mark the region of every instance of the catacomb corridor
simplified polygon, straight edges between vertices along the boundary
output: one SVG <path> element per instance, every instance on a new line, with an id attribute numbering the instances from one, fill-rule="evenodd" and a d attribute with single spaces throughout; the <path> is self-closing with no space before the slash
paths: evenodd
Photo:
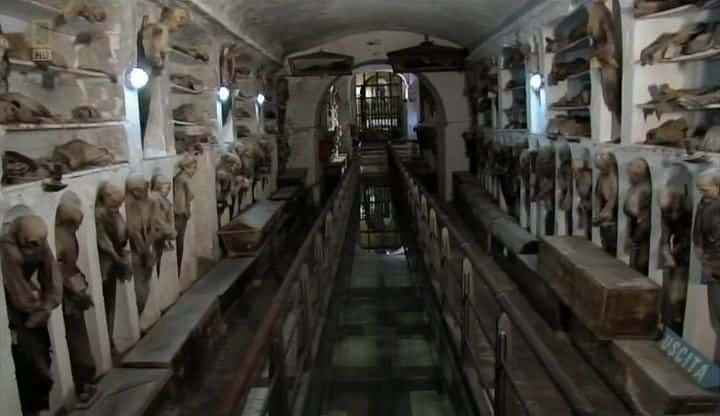
<path id="1" fill-rule="evenodd" d="M 0 416 L 720 416 L 720 0 L 0 0 Z"/>

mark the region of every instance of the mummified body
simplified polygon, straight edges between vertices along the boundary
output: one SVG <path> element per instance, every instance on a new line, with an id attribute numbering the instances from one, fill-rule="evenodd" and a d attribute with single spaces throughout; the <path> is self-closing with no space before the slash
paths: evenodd
<path id="1" fill-rule="evenodd" d="M 162 9 L 160 20 L 154 23 L 150 23 L 147 16 L 144 16 L 141 31 L 139 35 L 138 49 L 139 59 L 142 64 L 152 69 L 155 74 L 159 73 L 164 69 L 167 55 L 170 47 L 170 34 L 184 26 L 189 22 L 189 15 L 187 11 L 181 8 L 169 8 L 167 7 Z"/>
<path id="2" fill-rule="evenodd" d="M 578 228 L 584 230 L 586 238 L 591 238 L 590 225 L 592 221 L 592 169 L 588 160 L 577 160 L 573 162 L 573 173 L 575 180 L 575 189 L 578 200 L 577 212 L 578 210 Z"/>
<path id="3" fill-rule="evenodd" d="M 53 384 L 51 369 L 51 347 L 47 324 L 50 314 L 62 302 L 63 280 L 57 263 L 47 241 L 48 230 L 46 225 L 40 217 L 33 215 L 25 215 L 17 218 L 5 228 L 5 234 L 0 240 L 0 258 L 7 301 L 9 325 L 12 336 L 12 351 L 19 394 L 24 415 L 33 415 L 49 408 L 49 394 Z M 33 282 L 34 275 L 37 279 L 38 285 Z"/>
<path id="4" fill-rule="evenodd" d="M 695 250 L 701 260 L 702 266 L 702 283 L 707 284 L 708 301 L 710 313 L 711 323 L 716 334 L 720 331 L 720 169 L 715 168 L 707 171 L 700 175 L 697 185 L 702 197 L 696 211 L 692 239 Z M 715 360 L 720 359 L 720 343 L 716 343 Z"/>
<path id="5" fill-rule="evenodd" d="M 152 210 L 151 214 L 152 222 L 152 227 L 151 238 L 153 242 L 156 259 L 156 265 L 158 274 L 160 274 L 161 263 L 163 252 L 174 249 L 173 242 L 177 236 L 173 224 L 174 213 L 172 203 L 168 198 L 172 184 L 170 180 L 160 173 L 153 175 L 151 182 L 151 194 Z"/>
<path id="6" fill-rule="evenodd" d="M 602 246 L 610 255 L 615 256 L 617 251 L 617 228 L 618 186 L 617 165 L 614 156 L 607 151 L 600 151 L 595 157 L 595 165 L 598 170 L 598 174 L 596 184 L 594 196 L 597 213 L 593 216 L 592 221 L 593 225 L 599 227 Z"/>
<path id="7" fill-rule="evenodd" d="M 132 253 L 132 266 L 135 277 L 135 287 L 138 312 L 142 314 L 149 295 L 149 284 L 152 277 L 152 269 L 156 264 L 158 255 L 155 251 L 153 226 L 153 203 L 149 196 L 149 182 L 141 175 L 132 175 L 126 181 L 126 192 L 127 196 L 126 207 L 128 222 L 128 236 Z"/>
<path id="8" fill-rule="evenodd" d="M 663 281 L 662 315 L 664 323 L 669 326 L 677 333 L 682 333 L 687 292 L 691 240 L 692 212 L 686 193 L 675 189 L 664 189 L 661 194 L 659 202 L 662 216 L 661 265 L 666 271 Z"/>
<path id="9" fill-rule="evenodd" d="M 55 229 L 55 235 L 57 254 L 57 259 L 63 279 L 64 292 L 63 301 L 63 309 L 65 326 L 73 378 L 78 395 L 81 401 L 87 401 L 96 390 L 92 384 L 95 377 L 95 364 L 90 346 L 90 341 L 83 313 L 94 305 L 89 292 L 89 285 L 86 277 L 77 264 L 79 255 L 79 246 L 76 234 L 83 220 L 83 213 L 79 206 L 68 202 L 61 202 L 58 208 Z"/>
<path id="10" fill-rule="evenodd" d="M 551 146 L 543 146 L 538 151 L 536 162 L 536 172 L 538 179 L 538 191 L 535 196 L 535 200 L 541 201 L 545 208 L 546 212 L 545 221 L 545 234 L 550 235 L 554 233 L 555 206 L 554 202 L 555 198 L 555 149 Z"/>
<path id="11" fill-rule="evenodd" d="M 618 33 L 613 17 L 604 0 L 593 0 L 588 6 L 588 17 L 587 32 L 592 40 L 592 57 L 599 62 L 603 85 L 603 97 L 608 108 L 616 117 L 620 118 L 621 84 L 621 56 Z"/>
<path id="12" fill-rule="evenodd" d="M 128 281 L 132 276 L 130 269 L 130 256 L 126 248 L 128 240 L 126 223 L 120 209 L 126 199 L 124 190 L 114 185 L 106 183 L 99 190 L 95 208 L 95 218 L 99 258 L 103 283 L 103 292 L 106 315 L 107 325 L 112 347 L 114 351 L 113 337 L 114 331 L 115 304 L 118 281 Z"/>
<path id="13" fill-rule="evenodd" d="M 650 172 L 646 161 L 641 158 L 632 160 L 627 168 L 630 185 L 623 206 L 623 211 L 627 217 L 628 223 L 626 234 L 625 250 L 630 256 L 630 266 L 644 274 L 648 275 L 651 221 L 650 214 L 652 191 Z"/>
<path id="14" fill-rule="evenodd" d="M 178 172 L 174 178 L 173 185 L 176 240 L 178 269 L 180 272 L 183 257 L 185 233 L 188 222 L 191 216 L 191 208 L 194 197 L 192 189 L 192 180 L 197 168 L 197 160 L 191 157 L 185 157 L 180 163 L 178 167 Z"/>

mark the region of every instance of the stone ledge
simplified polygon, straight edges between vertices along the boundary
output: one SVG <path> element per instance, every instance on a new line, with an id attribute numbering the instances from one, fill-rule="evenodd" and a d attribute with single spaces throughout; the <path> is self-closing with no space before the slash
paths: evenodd
<path id="1" fill-rule="evenodd" d="M 180 298 L 176 304 L 165 314 L 123 359 L 122 363 L 124 367 L 145 368 L 171 368 L 177 362 L 182 351 L 194 333 L 210 320 L 212 314 L 220 314 L 216 296 L 186 294 Z"/>
<path id="2" fill-rule="evenodd" d="M 89 409 L 72 411 L 71 416 L 142 416 L 149 409 L 168 383 L 172 375 L 171 371 L 163 369 L 138 369 L 116 368 L 105 375 L 98 385 L 98 397 Z"/>
<path id="3" fill-rule="evenodd" d="M 226 303 L 224 297 L 231 292 L 235 285 L 252 266 L 256 257 L 243 257 L 241 258 L 232 258 L 224 259 L 209 271 L 201 280 L 191 287 L 187 294 L 190 295 L 204 295 L 218 298 L 223 305 Z M 232 299 L 227 300 L 232 302 Z"/>

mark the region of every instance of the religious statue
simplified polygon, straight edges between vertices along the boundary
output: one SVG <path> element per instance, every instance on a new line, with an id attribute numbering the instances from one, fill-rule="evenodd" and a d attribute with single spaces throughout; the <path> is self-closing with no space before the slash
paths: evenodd
<path id="1" fill-rule="evenodd" d="M 163 251 L 170 251 L 174 249 L 173 242 L 177 235 L 173 224 L 174 216 L 174 212 L 172 204 L 168 197 L 170 193 L 172 185 L 171 181 L 166 177 L 160 173 L 156 173 L 151 179 L 150 189 L 153 206 L 151 214 L 152 222 L 152 239 L 154 243 L 154 249 L 157 260 L 156 264 L 158 276 L 160 272 Z"/>
<path id="2" fill-rule="evenodd" d="M 598 172 L 594 196 L 595 201 L 594 205 L 597 210 L 596 214 L 592 219 L 592 224 L 599 227 L 602 246 L 610 255 L 615 256 L 617 252 L 617 219 L 618 197 L 618 186 L 617 165 L 613 154 L 606 150 L 602 150 L 597 153 L 594 160 Z"/>
<path id="3" fill-rule="evenodd" d="M 627 169 L 630 185 L 622 208 L 628 220 L 626 236 L 626 250 L 630 256 L 630 266 L 639 272 L 647 275 L 649 271 L 649 257 L 651 222 L 651 208 L 652 188 L 649 168 L 646 161 L 641 158 L 636 158 L 629 163 Z"/>
<path id="4" fill-rule="evenodd" d="M 663 322 L 677 333 L 681 334 L 683 329 L 688 282 L 690 255 L 692 219 L 692 211 L 685 191 L 667 187 L 661 193 L 659 199 L 662 222 L 662 232 L 660 252 L 660 267 L 667 269 L 663 279 L 663 293 L 662 310 Z"/>
<path id="5" fill-rule="evenodd" d="M 720 168 L 711 168 L 701 174 L 698 179 L 697 187 L 702 197 L 696 211 L 692 237 L 693 245 L 702 265 L 702 283 L 706 284 L 711 323 L 716 334 L 720 331 L 720 237 L 720 189 Z M 716 343 L 715 360 L 720 359 L 720 343 Z"/>
<path id="6" fill-rule="evenodd" d="M 94 306 L 89 290 L 87 278 L 78 266 L 79 248 L 77 232 L 83 220 L 84 215 L 80 207 L 73 203 L 64 201 L 59 204 L 56 215 L 55 236 L 58 263 L 63 280 L 64 293 L 63 298 L 63 308 L 65 327 L 73 379 L 78 397 L 81 402 L 86 402 L 95 394 L 96 389 L 93 383 L 96 372 L 96 368 L 91 349 L 89 336 L 84 317 L 84 312 Z"/>
<path id="7" fill-rule="evenodd" d="M 125 200 L 125 193 L 123 189 L 109 183 L 105 183 L 100 187 L 95 208 L 95 217 L 98 249 L 101 272 L 103 283 L 103 291 L 107 325 L 112 347 L 114 351 L 113 338 L 116 294 L 118 281 L 127 282 L 132 276 L 130 266 L 130 256 L 126 248 L 128 240 L 128 232 L 126 222 L 119 210 Z"/>
<path id="8" fill-rule="evenodd" d="M 196 172 L 197 168 L 197 159 L 187 156 L 179 162 L 178 171 L 174 178 L 173 184 L 174 204 L 175 215 L 176 239 L 178 270 L 180 270 L 182 263 L 184 247 L 185 232 L 191 216 L 191 208 L 194 195 L 192 189 L 192 179 Z"/>
<path id="9" fill-rule="evenodd" d="M 150 280 L 152 276 L 152 267 L 156 265 L 158 256 L 155 249 L 153 208 L 154 204 L 149 195 L 149 183 L 142 174 L 130 175 L 126 180 L 126 199 L 127 227 L 132 255 L 133 274 L 135 275 L 135 288 L 138 313 L 142 313 L 148 298 Z"/>
<path id="10" fill-rule="evenodd" d="M 63 279 L 54 255 L 47 241 L 48 229 L 43 219 L 35 215 L 24 215 L 15 219 L 5 227 L 5 233 L 0 239 L 0 259 L 7 302 L 9 325 L 12 336 L 12 352 L 18 389 L 23 413 L 34 415 L 49 408 L 49 396 L 53 383 L 51 368 L 51 346 L 47 323 L 51 313 L 62 302 L 63 288 Z"/>

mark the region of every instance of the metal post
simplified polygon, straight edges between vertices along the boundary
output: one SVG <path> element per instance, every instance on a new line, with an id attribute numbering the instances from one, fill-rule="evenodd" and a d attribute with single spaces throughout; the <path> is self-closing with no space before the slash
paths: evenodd
<path id="1" fill-rule="evenodd" d="M 509 343 L 511 335 L 511 322 L 507 315 L 503 313 L 498 320 L 497 329 L 497 336 L 495 360 L 495 384 L 494 407 L 494 416 L 507 416 L 507 377 L 505 369 L 509 351 Z"/>
<path id="2" fill-rule="evenodd" d="M 271 392 L 269 407 L 269 416 L 287 416 L 290 414 L 289 401 L 289 389 L 286 371 L 285 353 L 283 345 L 283 340 L 281 330 L 277 329 L 270 346 L 270 378 L 276 380 L 273 388 Z"/>

